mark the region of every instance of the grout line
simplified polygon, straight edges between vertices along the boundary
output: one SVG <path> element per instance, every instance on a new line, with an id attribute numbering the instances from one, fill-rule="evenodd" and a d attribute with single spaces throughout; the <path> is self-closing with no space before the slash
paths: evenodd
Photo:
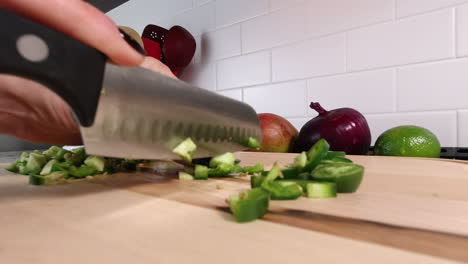
<path id="1" fill-rule="evenodd" d="M 399 114 L 397 115 L 404 114 L 427 114 L 446 113 L 452 113 L 452 114 L 460 110 L 461 109 L 439 109 L 435 110 L 417 110 L 409 111 L 393 112 L 367 113 L 362 113 L 368 116 L 388 115 L 392 115 Z"/>
<path id="2" fill-rule="evenodd" d="M 429 61 L 412 63 L 400 65 L 385 66 L 376 68 L 367 69 L 359 70 L 344 72 L 338 72 L 327 74 L 312 76 L 305 77 L 301 78 L 289 79 L 277 81 L 272 81 L 269 83 L 263 83 L 259 84 L 227 88 L 221 90 L 229 90 L 243 88 L 253 88 L 260 87 L 266 85 L 273 85 L 294 82 L 311 80 L 325 78 L 338 77 L 350 75 L 354 74 L 367 73 L 378 71 L 394 69 L 398 69 L 411 66 L 422 66 L 442 62 L 452 62 L 462 60 L 468 60 L 468 58 L 450 58 L 440 59 Z M 211 62 L 217 65 L 219 61 L 215 62 Z M 234 57 L 240 57 L 239 55 Z"/>
<path id="3" fill-rule="evenodd" d="M 273 50 L 270 50 L 269 54 L 270 56 L 269 55 L 270 63 L 269 67 L 270 73 L 270 83 L 274 82 L 273 81 Z"/>
<path id="4" fill-rule="evenodd" d="M 394 12 L 393 16 L 394 14 L 393 18 L 395 18 L 392 20 L 396 21 L 398 18 L 398 0 L 394 0 Z"/>
<path id="5" fill-rule="evenodd" d="M 459 38 L 458 33 L 458 22 L 459 10 L 458 8 L 454 8 L 453 11 L 453 32 L 452 30 L 453 38 L 453 42 L 454 42 L 453 46 L 454 50 L 453 52 L 454 57 L 458 57 L 458 42 Z"/>
<path id="6" fill-rule="evenodd" d="M 398 73 L 399 69 L 397 68 L 396 67 L 393 71 L 393 87 L 392 85 L 393 93 L 393 112 L 398 112 L 398 85 L 399 75 Z"/>
<path id="7" fill-rule="evenodd" d="M 345 32 L 344 35 L 344 43 L 345 41 L 344 48 L 344 71 L 347 72 L 348 72 L 349 68 L 349 57 L 348 59 L 349 51 L 349 32 Z"/>
<path id="8" fill-rule="evenodd" d="M 240 36 L 239 34 L 240 44 L 240 54 L 243 55 L 243 40 L 242 35 L 244 34 L 242 34 L 244 26 L 243 22 L 242 24 L 241 22 L 239 25 L 240 30 L 239 31 Z"/>
<path id="9" fill-rule="evenodd" d="M 455 140 L 456 142 L 456 146 L 460 146 L 460 130 L 459 132 L 460 126 L 460 114 L 458 110 L 456 112 L 455 132 L 456 134 Z"/>
<path id="10" fill-rule="evenodd" d="M 308 116 L 310 112 L 309 109 L 310 95 L 311 95 L 309 91 L 310 91 L 309 86 L 309 81 L 305 81 L 305 96 L 303 104 L 304 102 L 305 111 L 305 115 Z"/>
<path id="11" fill-rule="evenodd" d="M 218 62 L 213 63 L 216 65 L 214 65 L 215 67 L 215 90 L 218 91 L 223 91 L 219 89 L 219 84 L 218 69 Z"/>
<path id="12" fill-rule="evenodd" d="M 467 4 L 465 3 L 459 3 L 457 4 L 453 4 L 437 8 L 424 11 L 420 11 L 403 16 L 398 17 L 397 20 L 404 19 L 409 17 L 422 15 L 437 12 L 445 9 L 449 9 L 458 7 Z"/>

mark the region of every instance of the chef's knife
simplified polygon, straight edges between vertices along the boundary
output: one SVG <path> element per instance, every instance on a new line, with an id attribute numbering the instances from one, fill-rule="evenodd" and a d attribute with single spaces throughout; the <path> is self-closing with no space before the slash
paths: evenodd
<path id="1" fill-rule="evenodd" d="M 88 154 L 116 157 L 142 159 L 152 159 L 175 158 L 171 149 L 186 138 L 192 138 L 199 147 L 194 157 L 206 157 L 229 151 L 244 150 L 249 137 L 261 142 L 261 130 L 256 112 L 248 105 L 243 103 L 139 67 L 123 67 L 106 63 L 106 57 L 96 50 L 50 29 L 4 10 L 0 10 L 0 56 L 0 72 L 20 76 L 41 82 L 59 95 L 69 104 L 80 123 L 83 140 Z"/>

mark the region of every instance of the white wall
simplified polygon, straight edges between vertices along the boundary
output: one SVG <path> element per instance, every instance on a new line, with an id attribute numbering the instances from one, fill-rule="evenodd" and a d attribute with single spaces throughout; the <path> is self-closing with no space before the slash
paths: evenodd
<path id="1" fill-rule="evenodd" d="M 310 101 L 319 101 L 326 108 L 352 107 L 364 113 L 371 127 L 373 139 L 386 129 L 401 124 L 412 124 L 424 126 L 436 133 L 444 146 L 468 147 L 468 4 L 467 0 L 193 0 L 132 0 L 108 14 L 119 24 L 130 26 L 141 32 L 147 24 L 155 24 L 167 27 L 177 24 L 185 27 L 196 36 L 198 47 L 194 62 L 184 73 L 183 79 L 194 84 L 246 102 L 255 107 L 257 111 L 277 113 L 287 118 L 299 128 L 315 114 L 307 108 Z"/>

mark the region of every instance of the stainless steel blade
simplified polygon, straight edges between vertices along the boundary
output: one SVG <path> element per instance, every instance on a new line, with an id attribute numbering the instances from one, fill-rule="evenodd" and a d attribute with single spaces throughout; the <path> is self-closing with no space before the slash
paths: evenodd
<path id="1" fill-rule="evenodd" d="M 261 142 L 261 130 L 256 112 L 249 105 L 188 84 L 139 67 L 124 67 L 107 64 L 102 93 L 93 127 L 81 128 L 85 146 L 89 154 L 115 157 L 141 159 L 168 159 L 176 157 L 171 151 L 178 143 L 188 137 L 192 138 L 198 146 L 195 157 L 207 157 L 230 151 L 238 151 L 246 148 L 245 143 L 250 136 Z"/>

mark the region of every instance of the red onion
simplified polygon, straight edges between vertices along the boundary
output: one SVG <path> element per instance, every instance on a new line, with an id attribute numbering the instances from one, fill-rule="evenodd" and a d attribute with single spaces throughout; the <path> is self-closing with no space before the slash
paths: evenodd
<path id="1" fill-rule="evenodd" d="M 309 106 L 320 114 L 306 123 L 301 129 L 295 143 L 295 152 L 306 151 L 321 138 L 327 140 L 330 145 L 330 150 L 337 151 L 343 151 L 349 154 L 362 155 L 367 153 L 369 149 L 371 141 L 371 135 L 369 127 L 365 118 L 361 113 L 351 108 L 343 108 L 327 111 L 321 107 L 319 103 L 312 102 Z"/>

